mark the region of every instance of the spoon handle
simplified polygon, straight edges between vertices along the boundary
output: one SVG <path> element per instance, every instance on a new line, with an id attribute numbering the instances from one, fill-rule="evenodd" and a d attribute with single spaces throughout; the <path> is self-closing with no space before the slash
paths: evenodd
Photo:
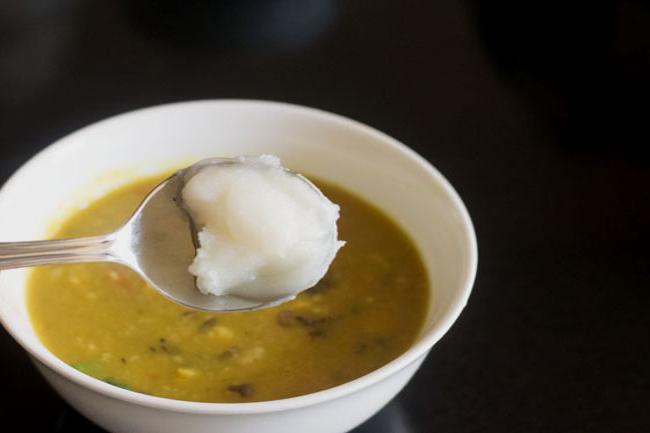
<path id="1" fill-rule="evenodd" d="M 52 240 L 20 242 L 0 242 L 0 270 L 51 264 L 109 261 L 116 261 L 117 257 L 112 253 L 111 248 L 114 242 L 113 236 L 101 236 Z"/>

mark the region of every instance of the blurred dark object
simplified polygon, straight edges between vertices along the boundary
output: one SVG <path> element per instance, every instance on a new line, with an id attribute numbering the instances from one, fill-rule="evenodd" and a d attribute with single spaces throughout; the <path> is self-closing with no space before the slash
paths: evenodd
<path id="1" fill-rule="evenodd" d="M 303 47 L 319 37 L 332 21 L 337 11 L 337 0 L 206 0 L 188 3 L 182 0 L 126 0 L 124 4 L 136 27 L 152 37 L 177 46 L 216 54 L 233 53 L 283 51 Z"/>
<path id="2" fill-rule="evenodd" d="M 530 106 L 558 126 L 565 135 L 565 142 L 573 146 L 632 155 L 649 155 L 650 129 L 647 122 L 650 93 L 650 6 L 647 2 L 606 0 L 597 2 L 575 2 L 556 0 L 532 0 L 510 1 L 473 1 L 479 34 L 491 59 L 500 71 L 500 75 L 526 99 L 530 100 Z"/>

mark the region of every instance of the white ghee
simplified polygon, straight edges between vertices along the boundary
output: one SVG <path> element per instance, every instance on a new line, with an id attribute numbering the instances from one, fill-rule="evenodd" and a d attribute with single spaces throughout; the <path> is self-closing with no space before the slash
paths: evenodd
<path id="1" fill-rule="evenodd" d="M 323 277 L 343 242 L 338 240 L 336 222 L 339 216 L 339 208 L 308 182 L 284 169 L 277 157 L 269 155 L 237 157 L 232 164 L 205 165 L 187 181 L 182 191 L 182 199 L 198 230 L 199 247 L 189 272 L 196 277 L 198 289 L 205 294 L 238 296 L 263 301 L 295 294 L 313 286 Z"/>

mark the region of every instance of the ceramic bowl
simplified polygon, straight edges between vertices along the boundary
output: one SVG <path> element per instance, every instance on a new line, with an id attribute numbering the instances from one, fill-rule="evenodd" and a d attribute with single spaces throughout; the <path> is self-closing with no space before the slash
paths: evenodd
<path id="1" fill-rule="evenodd" d="M 56 223 L 89 200 L 125 183 L 208 157 L 269 153 L 279 155 L 287 167 L 336 183 L 374 203 L 399 223 L 418 245 L 433 288 L 427 323 L 416 342 L 404 354 L 369 374 L 339 386 L 311 394 L 274 401 L 228 404 L 189 402 L 156 397 L 121 389 L 81 373 L 51 354 L 38 339 L 30 323 L 25 302 L 26 269 L 3 271 L 0 276 L 0 320 L 19 344 L 27 350 L 48 382 L 77 410 L 103 428 L 113 432 L 172 432 L 284 433 L 291 432 L 330 433 L 347 432 L 374 414 L 403 388 L 435 344 L 452 325 L 468 300 L 477 267 L 477 250 L 474 229 L 461 199 L 439 172 L 420 156 L 394 139 L 361 123 L 319 110 L 281 103 L 238 100 L 209 100 L 165 105 L 134 111 L 90 125 L 50 145 L 20 168 L 0 190 L 0 241 L 44 239 Z"/>

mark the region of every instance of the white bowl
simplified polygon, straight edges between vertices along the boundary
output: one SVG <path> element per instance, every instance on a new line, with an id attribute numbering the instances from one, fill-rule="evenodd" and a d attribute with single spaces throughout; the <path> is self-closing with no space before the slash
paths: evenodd
<path id="1" fill-rule="evenodd" d="M 218 100 L 171 104 L 130 112 L 88 126 L 52 144 L 17 171 L 0 191 L 0 241 L 41 239 L 69 212 L 110 189 L 141 177 L 208 157 L 268 153 L 279 155 L 286 166 L 339 184 L 378 205 L 409 233 L 423 256 L 432 286 L 431 306 L 426 325 L 416 343 L 400 357 L 361 378 L 327 390 L 293 398 L 266 402 L 227 404 L 189 402 L 155 397 L 122 389 L 80 373 L 51 354 L 37 338 L 30 323 L 25 303 L 26 269 L 6 271 L 0 275 L 0 320 L 13 337 L 27 350 L 46 379 L 77 410 L 107 430 L 115 432 L 185 432 L 284 433 L 288 432 L 333 433 L 349 431 L 375 413 L 403 388 L 433 346 L 451 326 L 468 300 L 478 263 L 475 235 L 468 213 L 457 194 L 439 172 L 416 153 L 385 134 L 357 122 L 330 113 L 293 105 L 260 101 Z"/>

